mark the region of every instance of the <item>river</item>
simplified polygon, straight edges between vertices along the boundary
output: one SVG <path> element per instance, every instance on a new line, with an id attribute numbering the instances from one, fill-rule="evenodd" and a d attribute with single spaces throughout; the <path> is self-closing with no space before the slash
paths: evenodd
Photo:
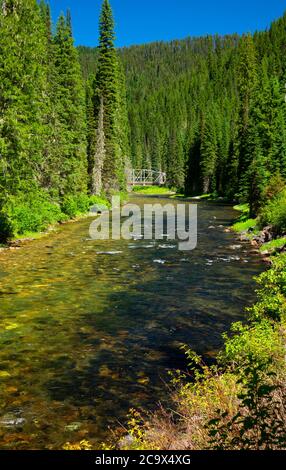
<path id="1" fill-rule="evenodd" d="M 233 233 L 225 233 L 225 229 L 237 215 L 229 205 L 199 202 L 198 248 L 194 251 L 180 252 L 173 241 L 96 241 L 89 238 L 89 219 L 61 226 L 54 233 L 26 245 L 18 250 L 1 252 L 0 260 L 0 449 L 61 449 L 65 441 L 77 442 L 85 438 L 96 444 L 108 435 L 108 426 L 117 427 L 131 407 L 154 408 L 159 400 L 164 399 L 168 393 L 165 383 L 168 369 L 185 368 L 184 356 L 180 349 L 180 344 L 186 344 L 206 357 L 212 357 L 222 344 L 221 334 L 228 329 L 231 323 L 245 318 L 244 308 L 254 300 L 255 283 L 252 278 L 264 269 L 261 261 L 248 244 L 238 244 Z M 147 202 L 166 203 L 164 198 L 137 197 L 135 201 L 141 205 Z"/>

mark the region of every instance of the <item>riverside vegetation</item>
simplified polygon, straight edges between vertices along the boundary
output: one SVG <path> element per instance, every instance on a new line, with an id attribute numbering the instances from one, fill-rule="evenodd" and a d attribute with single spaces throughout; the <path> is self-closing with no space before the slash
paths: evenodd
<path id="1" fill-rule="evenodd" d="M 0 152 L 0 227 L 1 241 L 35 231 L 44 230 L 50 225 L 87 212 L 91 205 L 126 189 L 125 170 L 131 167 L 159 169 L 167 172 L 168 186 L 187 195 L 209 194 L 242 204 L 243 213 L 234 228 L 258 244 L 269 243 L 260 250 L 273 253 L 272 267 L 259 278 L 258 302 L 250 309 L 248 323 L 234 325 L 215 366 L 208 366 L 196 355 L 187 349 L 190 366 L 190 375 L 179 372 L 174 377 L 174 411 L 162 410 L 145 420 L 135 411 L 130 418 L 128 439 L 121 440 L 121 448 L 148 449 L 175 448 L 198 449 L 285 449 L 285 332 L 286 256 L 283 252 L 286 227 L 286 110 L 285 95 L 286 69 L 285 65 L 286 15 L 274 22 L 268 30 L 252 34 L 208 37 L 126 48 L 116 51 L 114 44 L 114 24 L 109 0 L 104 0 L 100 21 L 99 48 L 73 47 L 71 14 L 61 16 L 54 31 L 49 8 L 43 0 L 0 0 Z M 86 443 L 70 444 L 71 448 L 91 447 Z"/>

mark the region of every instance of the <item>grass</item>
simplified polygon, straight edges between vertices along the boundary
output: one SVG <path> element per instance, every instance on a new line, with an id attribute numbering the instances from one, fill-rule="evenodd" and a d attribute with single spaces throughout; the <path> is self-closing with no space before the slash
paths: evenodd
<path id="1" fill-rule="evenodd" d="M 242 232 L 246 232 L 252 229 L 254 233 L 255 232 L 256 232 L 257 223 L 257 219 L 249 218 L 249 205 L 247 204 L 240 204 L 235 206 L 234 205 L 234 210 L 241 212 L 241 215 L 237 220 L 232 227 L 232 229 L 236 232 L 240 233 Z"/>
<path id="2" fill-rule="evenodd" d="M 157 186 L 136 186 L 133 188 L 133 192 L 144 195 L 158 195 L 163 194 L 161 195 L 167 194 L 171 194 L 173 191 L 169 188 Z"/>
<path id="3" fill-rule="evenodd" d="M 260 250 L 263 254 L 263 252 L 274 253 L 277 249 L 281 248 L 286 245 L 286 239 L 284 236 L 283 238 L 279 238 L 263 244 L 260 248 Z"/>
<path id="4" fill-rule="evenodd" d="M 249 214 L 249 204 L 241 204 L 234 206 L 234 210 L 241 212 L 245 214 L 245 213 Z"/>
<path id="5" fill-rule="evenodd" d="M 255 229 L 257 226 L 257 220 L 255 219 L 248 219 L 248 218 L 244 220 L 241 217 L 238 222 L 235 223 L 232 227 L 232 229 L 236 232 L 245 232 L 251 229 L 255 230 Z"/>
<path id="6" fill-rule="evenodd" d="M 178 193 L 171 196 L 173 198 L 179 198 L 188 199 L 205 200 L 213 198 L 211 194 L 205 194 L 194 196 L 187 196 L 187 195 L 182 193 Z"/>

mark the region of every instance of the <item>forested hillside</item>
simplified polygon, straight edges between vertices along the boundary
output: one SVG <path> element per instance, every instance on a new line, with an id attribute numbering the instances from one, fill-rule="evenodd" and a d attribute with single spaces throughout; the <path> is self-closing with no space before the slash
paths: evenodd
<path id="1" fill-rule="evenodd" d="M 286 137 L 285 72 L 286 14 L 284 17 L 273 23 L 268 31 L 242 36 L 208 37 L 130 47 L 119 51 L 126 70 L 129 117 L 131 128 L 131 155 L 134 167 L 149 167 L 167 170 L 169 184 L 190 194 L 213 192 L 227 197 L 251 201 L 254 213 L 263 198 L 263 192 L 271 176 L 278 173 L 286 177 Z M 81 47 L 79 51 L 85 78 L 97 69 L 97 50 Z"/>

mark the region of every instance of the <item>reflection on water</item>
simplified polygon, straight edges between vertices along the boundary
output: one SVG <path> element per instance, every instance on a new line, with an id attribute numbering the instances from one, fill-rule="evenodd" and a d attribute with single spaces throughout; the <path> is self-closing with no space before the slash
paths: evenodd
<path id="1" fill-rule="evenodd" d="M 76 441 L 86 438 L 95 443 L 103 439 L 109 425 L 116 426 L 131 407 L 153 406 L 167 394 L 163 382 L 167 369 L 184 366 L 184 359 L 179 349 L 182 342 L 201 353 L 210 355 L 221 346 L 221 334 L 232 322 L 243 318 L 243 307 L 254 299 L 254 283 L 251 278 L 263 269 L 257 257 L 249 252 L 249 245 L 236 246 L 233 234 L 224 233 L 224 228 L 234 217 L 234 211 L 228 206 L 201 203 L 199 209 L 199 244 L 195 251 L 179 252 L 173 241 L 152 242 L 140 239 L 129 241 L 93 241 L 88 238 L 89 219 L 61 227 L 58 232 L 26 246 L 17 251 L 1 253 L 0 261 L 0 449 L 58 449 L 67 441 Z M 136 202 L 146 203 L 146 199 L 136 198 Z"/>

